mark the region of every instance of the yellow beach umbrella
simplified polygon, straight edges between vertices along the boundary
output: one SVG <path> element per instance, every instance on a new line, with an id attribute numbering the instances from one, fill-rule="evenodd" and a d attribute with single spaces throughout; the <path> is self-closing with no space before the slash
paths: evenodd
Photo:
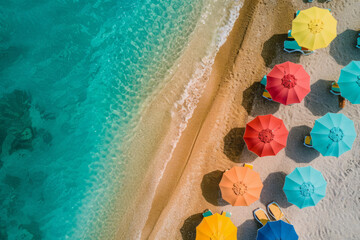
<path id="1" fill-rule="evenodd" d="M 328 9 L 322 9 L 317 7 L 313 7 L 306 10 L 302 10 L 295 18 L 292 23 L 292 30 L 291 34 L 299 45 L 300 46 L 312 50 L 323 48 L 327 47 L 331 42 L 337 35 L 336 29 L 337 25 L 337 20 L 333 17 Z"/>
<path id="2" fill-rule="evenodd" d="M 206 217 L 204 217 L 202 221 L 196 228 L 196 240 L 236 240 L 237 238 L 237 227 L 234 225 L 229 217 L 215 213 L 216 214 Z"/>

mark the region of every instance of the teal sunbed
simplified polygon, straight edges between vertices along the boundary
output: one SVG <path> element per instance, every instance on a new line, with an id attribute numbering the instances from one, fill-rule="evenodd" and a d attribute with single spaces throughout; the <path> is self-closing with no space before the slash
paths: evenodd
<path id="1" fill-rule="evenodd" d="M 311 136 L 305 136 L 304 143 L 305 146 L 310 148 L 314 147 L 312 145 L 312 140 Z"/>
<path id="2" fill-rule="evenodd" d="M 264 86 L 266 86 L 267 81 L 267 77 L 265 74 L 260 83 Z"/>
<path id="3" fill-rule="evenodd" d="M 341 95 L 340 89 L 339 85 L 335 82 L 332 82 L 331 88 L 330 92 L 335 95 Z"/>
<path id="4" fill-rule="evenodd" d="M 222 215 L 230 218 L 231 216 L 231 212 L 226 212 L 222 211 L 221 214 Z"/>
<path id="5" fill-rule="evenodd" d="M 206 210 L 202 215 L 204 216 L 202 217 L 207 217 L 213 215 L 212 211 L 210 210 Z"/>
<path id="6" fill-rule="evenodd" d="M 288 36 L 287 37 L 289 38 L 293 38 L 291 34 L 292 32 L 292 30 L 288 30 Z"/>
<path id="7" fill-rule="evenodd" d="M 287 53 L 299 52 L 305 55 L 309 55 L 309 54 L 313 53 L 313 51 L 307 50 L 305 50 L 300 46 L 298 44 L 295 40 L 285 40 L 284 43 L 284 51 L 289 52 Z"/>
<path id="8" fill-rule="evenodd" d="M 264 90 L 262 96 L 266 99 L 272 101 L 272 98 L 269 92 L 265 89 Z M 265 86 L 266 88 L 267 81 L 267 77 L 265 74 L 261 81 L 261 83 L 260 81 L 261 85 Z"/>

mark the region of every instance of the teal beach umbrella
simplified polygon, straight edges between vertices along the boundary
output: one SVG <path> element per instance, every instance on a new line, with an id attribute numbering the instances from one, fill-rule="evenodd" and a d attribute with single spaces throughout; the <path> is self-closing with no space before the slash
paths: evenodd
<path id="1" fill-rule="evenodd" d="M 324 178 L 320 171 L 319 171 L 310 166 L 306 167 L 300 167 L 296 168 L 293 172 L 286 176 L 284 185 L 283 189 L 286 195 L 289 202 L 297 206 L 301 209 L 305 207 L 315 206 L 326 194 L 326 187 L 327 183 Z"/>
<path id="2" fill-rule="evenodd" d="M 315 121 L 315 125 L 310 133 L 312 140 L 313 147 L 318 151 L 324 156 L 334 156 L 338 157 L 345 152 L 351 149 L 354 141 L 356 137 L 356 133 L 355 128 L 353 121 L 348 118 L 343 114 L 328 113 Z"/>
<path id="3" fill-rule="evenodd" d="M 338 82 L 338 86 L 339 84 L 341 94 L 344 98 L 348 99 L 351 103 L 356 104 L 360 104 L 360 61 L 352 61 L 346 66 L 341 70 L 341 73 Z"/>

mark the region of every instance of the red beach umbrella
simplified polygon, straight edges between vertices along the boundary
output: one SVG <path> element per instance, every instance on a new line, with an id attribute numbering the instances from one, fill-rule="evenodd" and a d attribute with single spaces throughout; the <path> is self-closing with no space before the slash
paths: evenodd
<path id="1" fill-rule="evenodd" d="M 300 103 L 303 99 L 310 91 L 310 77 L 308 73 L 304 69 L 301 65 L 297 64 L 288 61 L 281 64 L 276 65 L 270 72 L 267 76 L 267 80 L 266 89 L 269 93 L 274 101 L 281 103 L 285 105 L 297 103 Z"/>
<path id="2" fill-rule="evenodd" d="M 286 146 L 287 139 L 288 135 L 288 131 L 285 126 L 281 119 L 277 118 L 270 114 L 270 115 L 257 116 L 255 119 L 248 123 L 247 123 L 244 135 L 244 140 L 249 150 L 261 157 L 266 156 L 270 156 L 275 155 L 282 149 Z"/>

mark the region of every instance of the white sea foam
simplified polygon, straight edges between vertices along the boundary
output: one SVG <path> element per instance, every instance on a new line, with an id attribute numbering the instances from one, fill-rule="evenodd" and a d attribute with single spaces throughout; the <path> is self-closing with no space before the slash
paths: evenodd
<path id="1" fill-rule="evenodd" d="M 225 24 L 221 26 L 215 34 L 215 48 L 208 55 L 203 57 L 199 63 L 197 64 L 195 72 L 192 75 L 181 96 L 179 100 L 174 103 L 174 106 L 171 112 L 172 117 L 181 119 L 180 125 L 178 129 L 178 133 L 172 143 L 172 150 L 170 155 L 165 162 L 164 166 L 161 172 L 161 176 L 162 176 L 168 162 L 172 157 L 172 155 L 178 143 L 183 132 L 186 128 L 199 102 L 201 97 L 203 94 L 210 76 L 212 67 L 214 63 L 215 57 L 220 48 L 225 42 L 228 36 L 231 31 L 234 24 L 239 15 L 239 12 L 242 6 L 243 5 L 241 1 L 235 1 L 234 6 L 230 8 L 228 16 L 224 16 L 226 19 Z M 205 24 L 205 20 L 208 16 L 208 10 L 203 14 L 201 22 Z"/>

